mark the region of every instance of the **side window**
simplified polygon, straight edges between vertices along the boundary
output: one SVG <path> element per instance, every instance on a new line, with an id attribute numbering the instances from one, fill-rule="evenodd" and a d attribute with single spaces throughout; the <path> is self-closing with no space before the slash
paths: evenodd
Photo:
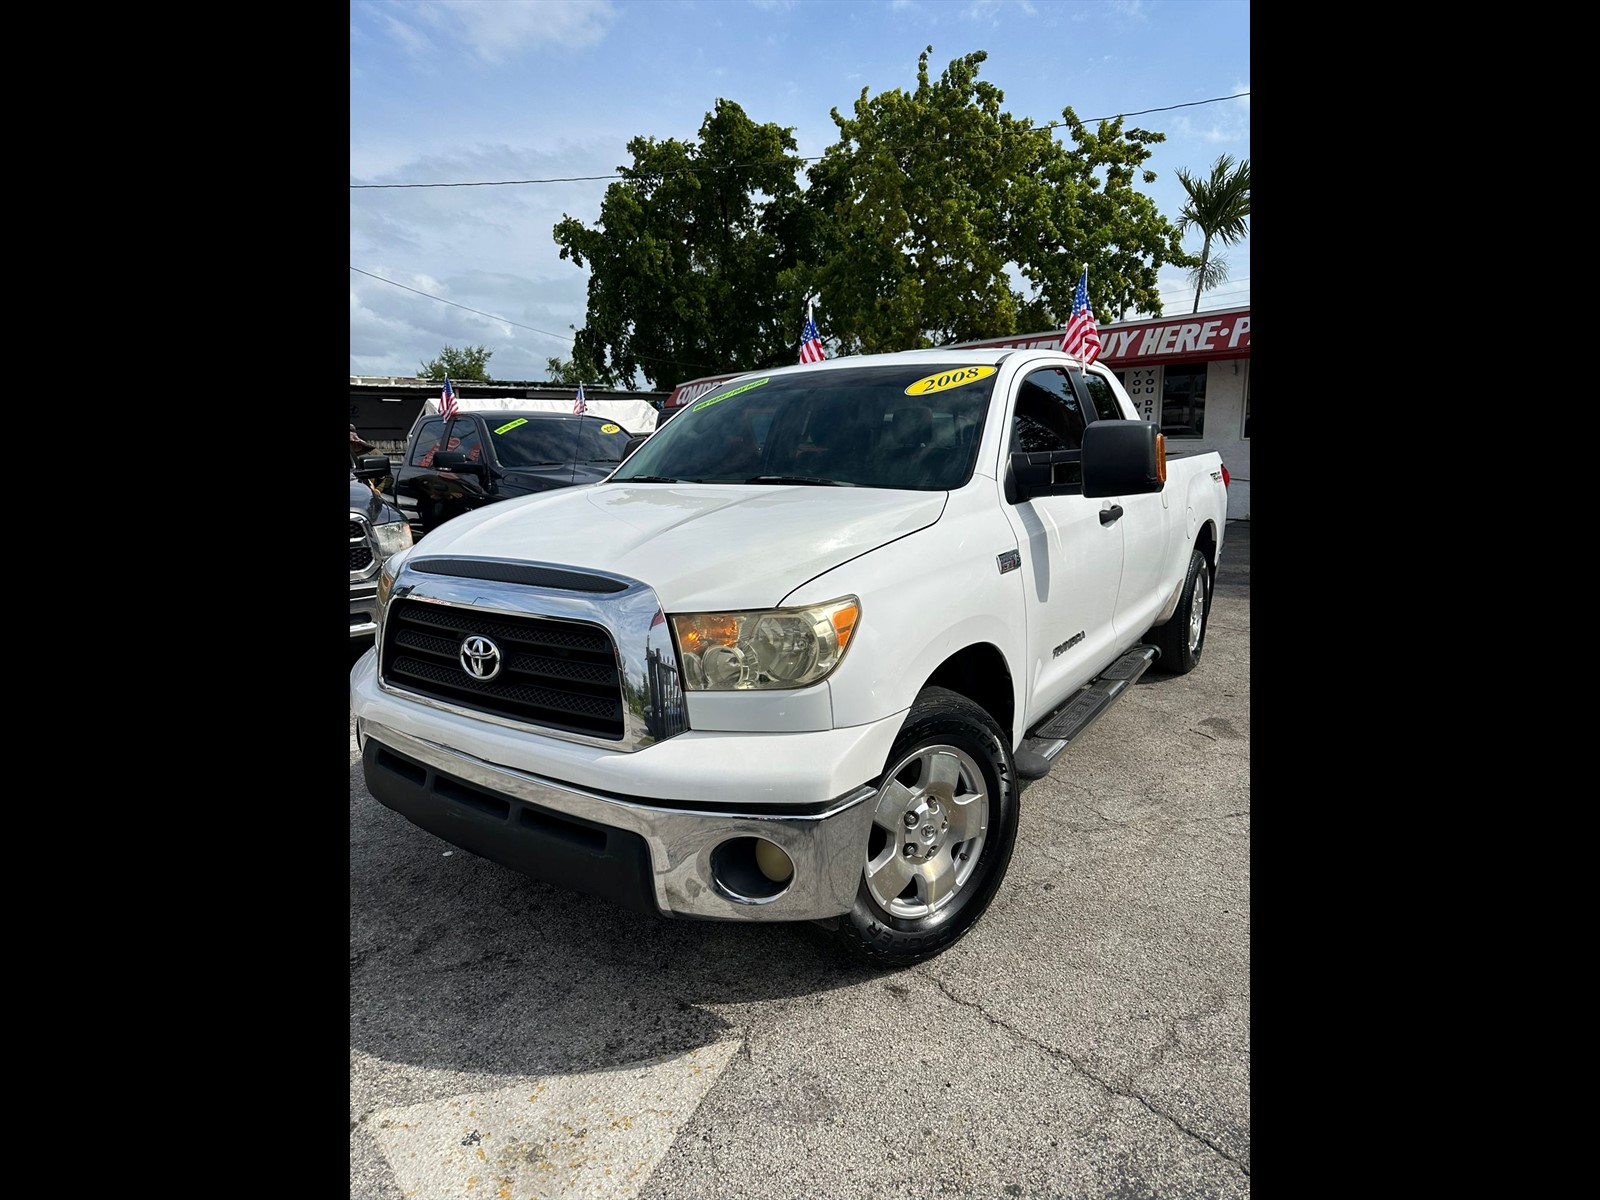
<path id="1" fill-rule="evenodd" d="M 477 422 L 469 418 L 458 417 L 451 427 L 449 449 L 465 453 L 469 462 L 482 462 L 483 448 Z"/>
<path id="2" fill-rule="evenodd" d="M 1123 415 L 1112 387 L 1105 378 L 1091 371 L 1086 371 L 1082 377 L 1094 414 L 1092 419 L 1122 419 Z"/>
<path id="3" fill-rule="evenodd" d="M 1085 421 L 1079 402 L 1064 371 L 1055 367 L 1031 372 L 1020 385 L 1013 423 L 1011 450 L 1030 452 L 1080 449 Z"/>
<path id="4" fill-rule="evenodd" d="M 421 467 L 431 467 L 434 454 L 438 448 L 444 422 L 442 418 L 434 417 L 426 420 L 420 428 L 413 443 L 409 460 L 410 465 Z"/>

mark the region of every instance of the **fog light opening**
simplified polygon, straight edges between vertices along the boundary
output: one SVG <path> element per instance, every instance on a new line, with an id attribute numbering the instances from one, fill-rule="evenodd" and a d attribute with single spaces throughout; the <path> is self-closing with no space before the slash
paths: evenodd
<path id="1" fill-rule="evenodd" d="M 731 839 L 719 845 L 711 854 L 710 863 L 712 878 L 718 889 L 731 899 L 745 903 L 765 903 L 777 898 L 787 890 L 794 877 L 794 865 L 787 853 L 773 842 L 759 837 L 747 836 Z"/>

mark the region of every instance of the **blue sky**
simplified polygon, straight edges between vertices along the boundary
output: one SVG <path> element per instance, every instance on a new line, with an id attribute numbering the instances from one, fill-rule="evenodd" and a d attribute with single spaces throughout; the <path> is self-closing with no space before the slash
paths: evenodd
<path id="1" fill-rule="evenodd" d="M 1142 188 L 1173 221 L 1186 198 L 1175 170 L 1205 175 L 1218 155 L 1249 159 L 1249 0 L 352 0 L 350 34 L 350 184 L 477 183 L 614 175 L 632 161 L 625 144 L 634 137 L 692 141 L 719 97 L 738 103 L 753 121 L 793 127 L 799 155 L 813 159 L 838 139 L 830 109 L 849 113 L 861 91 L 915 90 L 918 55 L 931 44 L 930 76 L 971 51 L 988 52 L 978 77 L 1004 91 L 1003 110 L 1041 126 L 1059 120 L 1065 105 L 1086 121 L 1129 113 L 1125 123 L 1167 134 L 1146 165 L 1158 178 Z M 350 372 L 363 375 L 412 375 L 446 346 L 489 348 L 488 374 L 500 380 L 545 381 L 548 358 L 571 358 L 571 328 L 584 325 L 588 271 L 560 258 L 550 231 L 566 215 L 595 227 L 608 180 L 442 188 L 350 188 Z M 1230 280 L 1201 298 L 1201 311 L 1249 305 L 1249 238 L 1225 250 Z M 1165 316 L 1190 312 L 1193 286 L 1170 267 L 1159 276 Z M 828 335 L 825 296 L 816 317 Z"/>

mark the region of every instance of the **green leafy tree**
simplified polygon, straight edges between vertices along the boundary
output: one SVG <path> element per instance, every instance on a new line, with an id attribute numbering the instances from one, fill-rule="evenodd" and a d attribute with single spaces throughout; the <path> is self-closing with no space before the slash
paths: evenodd
<path id="1" fill-rule="evenodd" d="M 657 389 L 702 374 L 795 362 L 808 265 L 814 258 L 813 220 L 801 194 L 796 144 L 789 128 L 753 122 L 739 105 L 721 98 L 700 127 L 698 141 L 635 139 L 627 144 L 634 163 L 617 169 L 624 178 L 608 186 L 595 227 L 567 215 L 552 230 L 562 257 L 590 270 L 584 327 L 575 334 L 574 361 L 585 363 L 586 380 L 613 387 L 642 374 Z"/>
<path id="2" fill-rule="evenodd" d="M 619 380 L 604 378 L 605 372 L 591 361 L 585 351 L 580 347 L 575 352 L 571 361 L 553 357 L 547 359 L 547 378 L 549 382 L 576 387 L 581 383 L 595 384 L 600 383 L 610 386 L 633 388 L 636 382 L 630 377 Z"/>
<path id="3" fill-rule="evenodd" d="M 436 359 L 420 364 L 418 371 L 419 378 L 442 380 L 447 375 L 453 381 L 475 381 L 488 383 L 493 381 L 487 372 L 487 362 L 493 352 L 481 345 L 468 348 L 458 348 L 446 345 Z"/>
<path id="4" fill-rule="evenodd" d="M 1212 165 L 1209 176 L 1201 178 L 1181 168 L 1175 174 L 1189 196 L 1176 223 L 1180 233 L 1197 228 L 1204 238 L 1198 259 L 1189 274 L 1196 286 L 1193 312 L 1197 312 L 1202 292 L 1216 287 L 1227 279 L 1227 263 L 1224 257 L 1212 254 L 1214 242 L 1224 246 L 1233 244 L 1245 237 L 1250 209 L 1250 163 L 1248 159 L 1236 164 L 1230 155 L 1221 155 Z"/>
<path id="5" fill-rule="evenodd" d="M 1083 265 L 1089 266 L 1091 305 L 1101 319 L 1133 309 L 1160 313 L 1155 277 L 1163 263 L 1188 264 L 1179 233 L 1134 184 L 1156 178 L 1141 167 L 1163 135 L 1103 120 L 1093 132 L 1068 107 L 1062 112 L 1070 148 L 1047 129 L 1002 111 L 1004 92 L 977 77 L 987 54 L 981 50 L 952 61 L 936 81 L 929 73 L 930 46 L 919 57 L 915 91 L 894 89 L 871 98 L 864 87 L 850 117 L 831 112 L 841 138 L 810 171 L 806 199 L 817 211 L 822 241 L 822 261 L 807 275 L 822 297 L 823 325 L 844 354 L 902 349 L 992 337 L 1063 323 Z M 1017 279 L 1031 284 L 1031 295 L 1018 290 Z"/>

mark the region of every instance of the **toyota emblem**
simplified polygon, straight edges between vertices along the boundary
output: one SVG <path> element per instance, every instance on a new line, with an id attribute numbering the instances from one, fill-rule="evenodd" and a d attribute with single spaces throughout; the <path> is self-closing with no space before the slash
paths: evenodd
<path id="1" fill-rule="evenodd" d="M 469 677 L 480 682 L 486 682 L 498 676 L 502 666 L 502 657 L 498 646 L 488 638 L 480 635 L 474 635 L 466 638 L 461 644 L 458 658 L 463 669 Z"/>

